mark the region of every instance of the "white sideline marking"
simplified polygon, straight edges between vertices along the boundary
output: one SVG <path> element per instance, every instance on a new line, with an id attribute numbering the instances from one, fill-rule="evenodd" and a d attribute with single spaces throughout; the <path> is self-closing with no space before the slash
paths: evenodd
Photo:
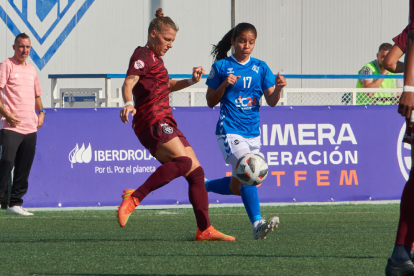
<path id="1" fill-rule="evenodd" d="M 311 202 L 289 203 L 261 203 L 260 206 L 300 206 L 323 205 L 350 205 L 373 204 L 377 205 L 384 204 L 391 204 L 400 203 L 400 200 L 383 200 L 379 201 L 352 201 L 330 202 Z M 61 207 L 39 208 L 26 208 L 27 210 L 32 211 L 60 211 L 99 210 L 117 210 L 118 206 L 109 206 L 105 207 Z M 192 204 L 183 204 L 181 205 L 140 205 L 135 209 L 147 209 L 151 210 L 164 209 L 187 209 L 192 208 Z M 209 208 L 234 207 L 244 207 L 243 203 L 236 203 L 232 204 L 209 204 Z"/>

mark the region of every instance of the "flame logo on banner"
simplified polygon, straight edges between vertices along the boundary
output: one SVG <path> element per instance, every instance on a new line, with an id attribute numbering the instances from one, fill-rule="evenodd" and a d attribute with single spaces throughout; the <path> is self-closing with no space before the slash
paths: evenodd
<path id="1" fill-rule="evenodd" d="M 91 145 L 89 142 L 89 146 L 85 149 L 84 143 L 80 149 L 77 143 L 75 147 L 69 154 L 69 160 L 71 163 L 71 168 L 73 168 L 73 164 L 76 163 L 88 163 L 91 161 L 92 157 L 92 152 Z"/>

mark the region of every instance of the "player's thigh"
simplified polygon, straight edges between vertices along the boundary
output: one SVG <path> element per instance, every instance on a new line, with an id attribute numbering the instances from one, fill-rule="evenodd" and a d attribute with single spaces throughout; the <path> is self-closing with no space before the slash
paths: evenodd
<path id="1" fill-rule="evenodd" d="M 170 162 L 172 159 L 183 156 L 187 156 L 187 152 L 184 146 L 179 137 L 175 137 L 170 140 L 166 142 L 159 142 L 159 145 L 155 152 L 155 156 L 157 160 L 164 164 L 165 163 Z"/>
<path id="2" fill-rule="evenodd" d="M 238 145 L 229 146 L 231 147 L 230 154 L 229 152 L 230 155 L 225 159 L 227 164 L 231 164 L 233 169 L 233 174 L 235 174 L 235 168 L 238 160 L 246 154 L 250 153 L 259 154 L 263 157 L 263 154 L 260 153 L 261 142 L 260 141 L 260 136 L 250 138 L 246 138 L 239 136 L 240 137 L 235 137 L 237 142 L 235 144 L 234 142 L 234 138 L 230 138 L 229 141 L 229 145 L 236 144 Z"/>
<path id="3" fill-rule="evenodd" d="M 264 154 L 260 153 L 261 143 L 261 136 L 259 135 L 260 136 L 249 138 L 246 139 L 246 140 L 249 146 L 250 151 L 255 154 L 263 155 Z"/>
<path id="4" fill-rule="evenodd" d="M 227 164 L 231 164 L 227 162 L 228 158 L 238 152 L 245 151 L 250 152 L 249 145 L 244 137 L 241 136 L 236 134 L 228 134 L 226 135 L 218 135 L 217 138 L 218 145 L 223 157 Z"/>

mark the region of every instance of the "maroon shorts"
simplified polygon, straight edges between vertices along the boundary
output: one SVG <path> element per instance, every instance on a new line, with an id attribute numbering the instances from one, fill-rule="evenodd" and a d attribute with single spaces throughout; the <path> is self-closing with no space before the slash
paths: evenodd
<path id="1" fill-rule="evenodd" d="M 405 53 L 406 49 L 407 41 L 407 36 L 408 32 L 410 29 L 414 29 L 414 0 L 410 0 L 409 19 L 409 23 L 405 29 L 397 36 L 393 38 L 393 40 L 398 47 Z"/>
<path id="2" fill-rule="evenodd" d="M 410 0 L 409 18 L 409 22 L 408 27 L 410 29 L 414 29 L 414 0 Z"/>
<path id="3" fill-rule="evenodd" d="M 393 38 L 393 40 L 397 46 L 401 49 L 404 54 L 406 50 L 407 40 L 407 35 L 410 28 L 407 26 L 403 31 L 402 33 L 397 36 Z"/>
<path id="4" fill-rule="evenodd" d="M 163 120 L 162 119 L 148 128 L 143 130 L 139 134 L 134 130 L 136 135 L 143 146 L 150 151 L 151 155 L 155 157 L 155 152 L 159 147 L 159 142 L 165 143 L 178 136 L 185 148 L 191 146 L 181 131 L 174 125 L 168 123 Z"/>

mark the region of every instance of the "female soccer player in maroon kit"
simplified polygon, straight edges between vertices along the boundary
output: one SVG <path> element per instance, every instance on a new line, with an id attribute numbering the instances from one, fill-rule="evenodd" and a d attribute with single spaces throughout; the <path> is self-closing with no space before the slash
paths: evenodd
<path id="1" fill-rule="evenodd" d="M 121 120 L 127 124 L 129 113 L 133 115 L 133 129 L 139 140 L 162 165 L 136 190 L 130 189 L 124 191 L 122 204 L 118 208 L 117 215 L 120 226 L 124 227 L 130 215 L 149 193 L 167 184 L 174 179 L 181 176 L 185 177 L 189 185 L 189 199 L 193 207 L 198 227 L 195 239 L 199 241 L 208 240 L 214 240 L 235 241 L 234 237 L 225 235 L 214 229 L 209 220 L 208 211 L 208 196 L 204 183 L 204 172 L 190 145 L 182 133 L 177 127 L 177 123 L 173 118 L 169 102 L 169 92 L 180 90 L 200 81 L 201 77 L 205 72 L 202 67 L 194 67 L 192 79 L 179 81 L 170 79 L 161 57 L 172 47 L 178 28 L 171 18 L 163 16 L 162 9 L 157 9 L 156 16 L 151 22 L 148 29 L 148 41 L 144 47 L 137 47 L 131 57 L 127 74 L 123 87 L 123 95 L 126 103 L 120 114 Z M 133 103 L 132 94 L 135 99 Z"/>
<path id="2" fill-rule="evenodd" d="M 398 108 L 398 112 L 407 119 L 406 134 L 403 141 L 412 145 L 411 156 L 412 165 L 409 177 L 402 194 L 400 206 L 400 216 L 395 245 L 391 256 L 388 260 L 385 272 L 386 276 L 400 275 L 398 276 L 410 275 L 414 275 L 414 265 L 411 256 L 412 249 L 414 241 L 414 218 L 413 214 L 414 206 L 414 172 L 413 168 L 414 162 L 414 152 L 413 148 L 414 140 L 412 134 L 414 134 L 413 128 L 414 118 L 413 114 L 414 112 L 414 0 L 410 0 L 409 24 L 402 33 L 393 39 L 395 44 L 384 60 L 384 68 L 393 72 L 404 72 L 404 88 Z M 405 52 L 405 62 L 403 64 L 398 61 Z"/>

